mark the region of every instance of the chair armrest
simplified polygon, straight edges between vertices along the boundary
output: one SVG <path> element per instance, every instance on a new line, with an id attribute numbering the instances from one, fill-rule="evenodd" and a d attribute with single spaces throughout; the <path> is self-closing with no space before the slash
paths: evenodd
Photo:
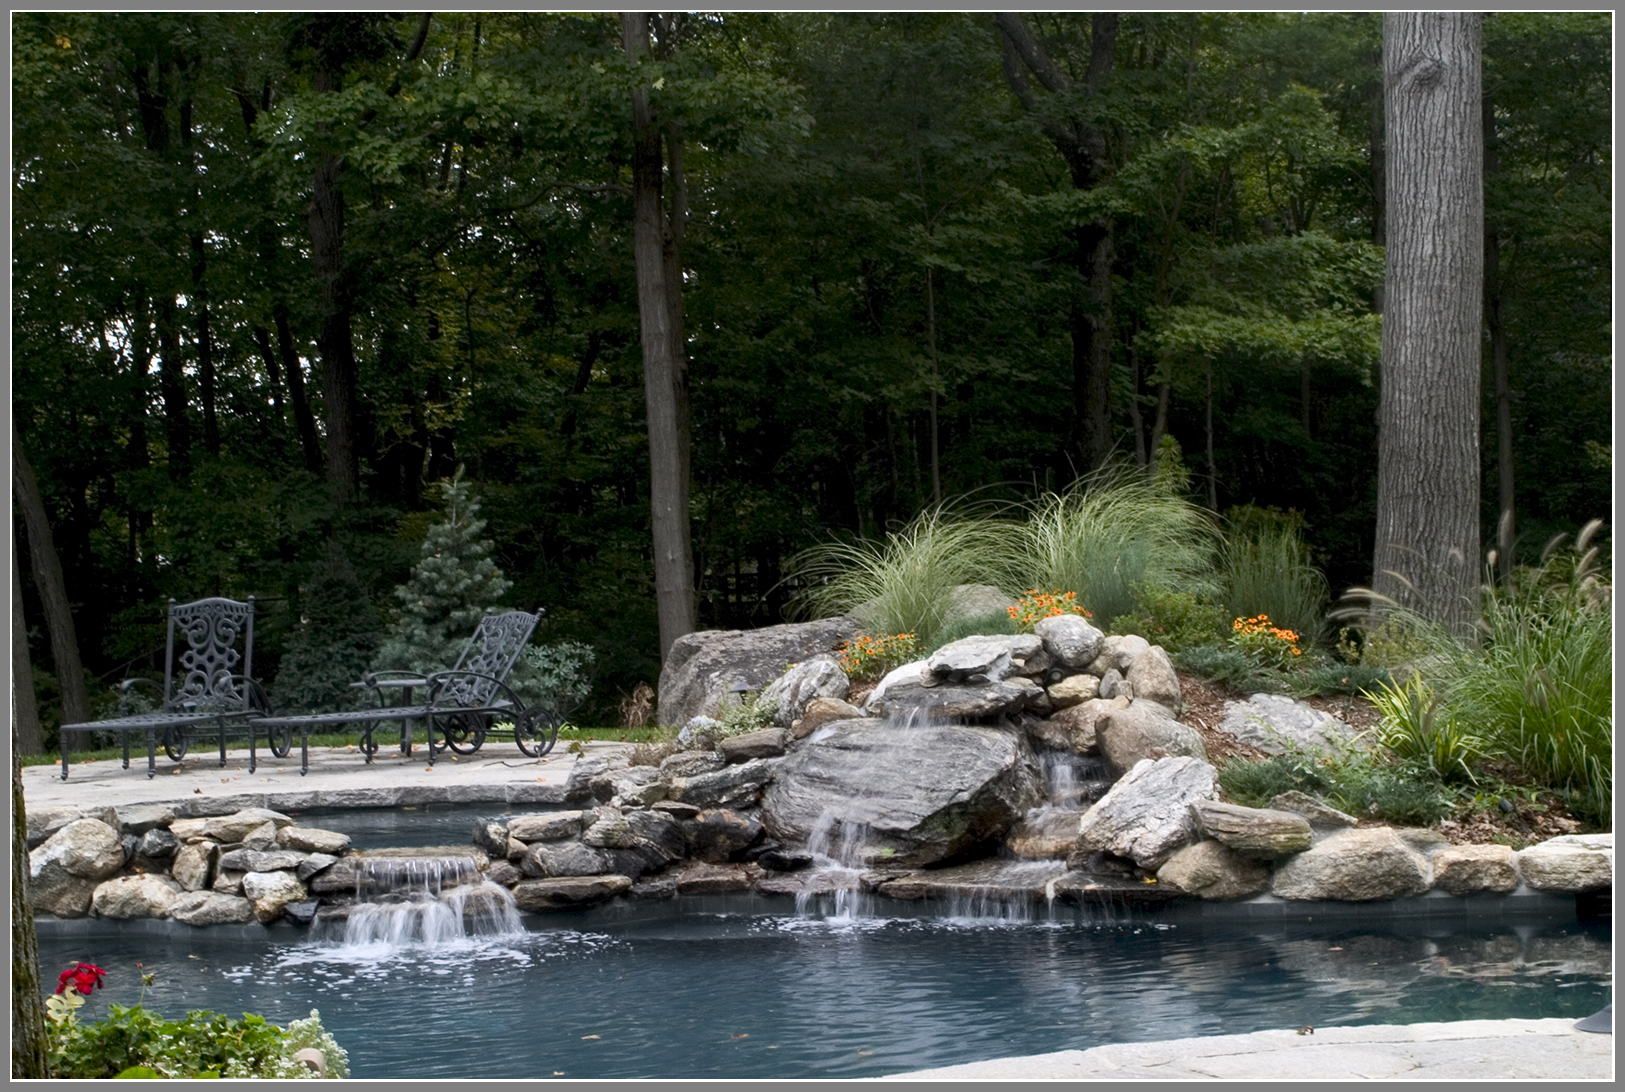
<path id="1" fill-rule="evenodd" d="M 525 707 L 515 691 L 502 679 L 488 674 L 465 670 L 450 670 L 436 673 L 428 677 L 429 691 L 427 705 L 432 709 L 438 706 L 447 684 L 450 680 L 462 678 L 487 680 L 505 697 L 499 701 L 488 701 L 486 705 L 500 705 L 506 707 L 511 707 L 523 712 Z M 455 704 L 446 708 L 459 708 Z"/>
<path id="2" fill-rule="evenodd" d="M 264 689 L 258 681 L 251 677 L 239 675 L 229 676 L 234 683 L 243 684 L 247 689 L 247 699 L 245 711 L 248 715 L 268 716 L 273 713 Z"/>
<path id="3" fill-rule="evenodd" d="M 351 688 L 376 688 L 382 685 L 415 686 L 428 684 L 430 677 L 418 672 L 399 670 L 384 670 L 386 671 L 369 672 L 360 682 L 351 684 Z"/>
<path id="4" fill-rule="evenodd" d="M 138 684 L 143 684 L 155 688 L 159 693 L 159 703 L 161 708 L 163 704 L 163 686 L 154 680 L 140 677 L 132 677 L 121 681 L 120 688 L 119 717 L 129 716 L 129 693 L 132 687 Z"/>

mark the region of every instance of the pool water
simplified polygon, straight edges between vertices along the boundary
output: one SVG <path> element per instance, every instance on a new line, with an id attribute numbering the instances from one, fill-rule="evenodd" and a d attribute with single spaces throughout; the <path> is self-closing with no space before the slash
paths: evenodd
<path id="1" fill-rule="evenodd" d="M 909 917 L 841 920 L 796 917 L 787 905 L 784 915 L 675 914 L 658 921 L 602 926 L 529 916 L 527 932 L 429 947 L 345 946 L 309 941 L 293 930 L 221 930 L 97 922 L 42 930 L 40 950 L 45 982 L 75 960 L 95 962 L 110 971 L 104 997 L 127 1005 L 137 999 L 140 972 L 157 974 L 145 1003 L 170 1016 L 195 1008 L 260 1013 L 279 1025 L 320 1008 L 324 1024 L 347 1051 L 356 1078 L 850 1078 L 1097 1045 L 1285 1028 L 1488 1018 L 1585 1017 L 1610 1000 L 1611 944 L 1609 925 L 1549 921 L 1476 927 L 1469 921 L 1349 926 L 1160 924 L 1148 918 L 1006 922 Z"/>

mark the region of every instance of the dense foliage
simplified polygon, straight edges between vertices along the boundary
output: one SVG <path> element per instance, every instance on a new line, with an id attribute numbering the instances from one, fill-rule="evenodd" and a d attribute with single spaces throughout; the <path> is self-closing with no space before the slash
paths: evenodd
<path id="1" fill-rule="evenodd" d="M 1025 17 L 1066 88 L 1022 101 L 1005 76 L 999 29 L 986 13 L 690 15 L 640 75 L 626 61 L 612 14 L 28 12 L 13 13 L 13 407 L 17 436 L 41 482 L 93 691 L 162 659 L 164 600 L 257 595 L 257 670 L 291 708 L 336 700 L 343 677 L 419 620 L 396 598 L 440 513 L 440 483 L 462 467 L 479 492 L 508 603 L 549 610 L 537 643 L 584 642 L 599 666 L 592 715 L 611 720 L 618 700 L 658 672 L 637 293 L 632 260 L 631 89 L 655 72 L 650 101 L 682 138 L 688 215 L 682 253 L 691 425 L 694 580 L 702 626 L 779 622 L 797 583 L 784 580 L 790 558 L 835 539 L 868 551 L 953 496 L 1073 520 L 1071 483 L 1095 470 L 1083 440 L 1087 388 L 1074 337 L 1101 298 L 1077 262 L 1088 224 L 1110 226 L 1107 423 L 1118 463 L 1150 480 L 1163 452 L 1186 453 L 1172 491 L 1214 513 L 1249 505 L 1295 513 L 1296 572 L 1323 572 L 1333 592 L 1371 579 L 1382 250 L 1380 23 L 1375 15 L 1141 12 L 1121 17 L 1109 75 L 1090 84 L 1091 18 L 1066 12 Z M 1499 468 L 1494 381 L 1485 382 L 1485 539 L 1498 521 L 1492 478 L 1513 477 L 1524 563 L 1551 534 L 1609 511 L 1611 17 L 1600 13 L 1495 14 L 1484 22 L 1484 68 L 1496 160 L 1485 184 L 1507 370 L 1512 464 Z M 1010 587 L 1076 590 L 1099 620 L 1155 614 L 1128 572 L 1095 589 L 1053 567 Z M 1097 174 L 1081 187 L 1052 135 L 1075 121 L 1103 134 Z M 1186 581 L 1192 604 L 1283 620 L 1293 608 Z M 54 668 L 24 540 L 24 603 L 38 679 Z M 930 630 L 930 616 L 899 614 L 885 631 Z M 1252 536 L 1255 560 L 1287 541 Z"/>

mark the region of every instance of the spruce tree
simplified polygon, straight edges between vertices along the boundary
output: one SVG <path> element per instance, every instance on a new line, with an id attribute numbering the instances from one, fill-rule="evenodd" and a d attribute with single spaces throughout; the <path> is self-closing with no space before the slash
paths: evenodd
<path id="1" fill-rule="evenodd" d="M 281 714 L 356 708 L 362 695 L 350 687 L 369 669 L 383 638 L 382 627 L 368 594 L 339 545 L 333 542 L 304 590 L 300 622 L 290 636 L 275 680 L 273 706 Z"/>
<path id="2" fill-rule="evenodd" d="M 424 673 L 451 668 L 487 608 L 495 606 L 511 587 L 491 558 L 492 542 L 479 538 L 487 523 L 478 517 L 479 507 L 470 483 L 464 481 L 461 466 L 451 480 L 442 484 L 445 520 L 431 526 L 422 545 L 419 560 L 408 582 L 394 590 L 401 613 L 374 661 L 373 670 L 407 670 Z"/>

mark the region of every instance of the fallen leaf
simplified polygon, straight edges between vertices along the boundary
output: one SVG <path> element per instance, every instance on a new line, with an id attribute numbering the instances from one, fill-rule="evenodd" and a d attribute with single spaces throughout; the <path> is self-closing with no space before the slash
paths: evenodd
<path id="1" fill-rule="evenodd" d="M 872 1055 L 875 1051 L 869 1050 L 858 1049 L 856 1053 L 862 1056 L 867 1056 Z"/>
<path id="2" fill-rule="evenodd" d="M 750 1037 L 748 1033 L 742 1033 L 744 1034 L 732 1035 L 731 1034 L 730 1038 L 736 1040 Z"/>
<path id="3" fill-rule="evenodd" d="M 595 1040 L 600 1039 L 600 1035 L 593 1034 L 580 1037 L 584 1040 Z"/>
<path id="4" fill-rule="evenodd" d="M 1344 949 L 1340 947 L 1333 947 L 1328 950 L 1331 951 L 1343 951 Z"/>
<path id="5" fill-rule="evenodd" d="M 194 788 L 194 794 L 202 794 L 202 788 Z"/>
<path id="6" fill-rule="evenodd" d="M 552 1075 L 557 1076 L 561 1076 L 565 1075 L 564 1071 L 553 1071 Z"/>
<path id="7" fill-rule="evenodd" d="M 427 766 L 429 767 L 425 767 L 425 772 L 433 772 L 433 767 L 431 766 Z"/>

